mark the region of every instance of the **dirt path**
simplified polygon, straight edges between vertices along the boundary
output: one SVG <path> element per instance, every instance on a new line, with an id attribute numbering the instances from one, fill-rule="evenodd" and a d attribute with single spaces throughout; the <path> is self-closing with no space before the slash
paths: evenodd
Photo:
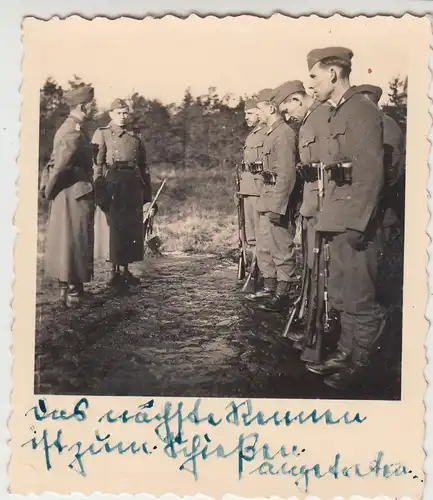
<path id="1" fill-rule="evenodd" d="M 390 399 L 399 398 L 399 380 L 395 360 L 386 358 L 382 368 L 380 380 L 376 380 L 370 392 L 359 390 L 357 394 L 346 394 L 333 391 L 323 384 L 322 379 L 308 372 L 289 342 L 280 337 L 285 319 L 277 314 L 253 311 L 235 284 L 236 269 L 233 263 L 205 256 L 168 255 L 158 259 L 150 257 L 131 270 L 142 279 L 140 286 L 120 293 L 105 289 L 101 267 L 97 268 L 95 281 L 88 289 L 90 294 L 80 309 L 71 311 L 57 304 L 57 289 L 52 282 L 41 282 L 37 299 L 35 384 L 37 393 L 100 395 L 214 397 L 330 398 L 351 398 Z"/>

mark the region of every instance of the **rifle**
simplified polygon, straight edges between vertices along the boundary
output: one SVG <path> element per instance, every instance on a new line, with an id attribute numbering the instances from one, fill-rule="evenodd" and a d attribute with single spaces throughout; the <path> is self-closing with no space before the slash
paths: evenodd
<path id="1" fill-rule="evenodd" d="M 322 357 L 323 341 L 324 333 L 329 332 L 330 326 L 328 294 L 329 262 L 329 244 L 327 240 L 323 238 L 321 232 L 315 231 L 314 256 L 312 272 L 312 277 L 308 299 L 308 313 L 307 318 L 305 348 L 301 358 L 304 362 L 320 362 Z M 324 188 L 324 177 L 325 167 L 321 162 L 316 164 L 317 171 L 319 212 L 323 210 Z M 324 265 L 323 280 L 320 275 L 320 260 L 323 254 Z"/>
<path id="2" fill-rule="evenodd" d="M 303 321 L 305 313 L 305 308 L 307 301 L 311 273 L 308 266 L 307 257 L 306 229 L 303 226 L 302 231 L 302 249 L 303 267 L 300 293 L 293 305 L 291 310 L 284 330 L 282 335 L 285 339 L 288 336 L 292 329 L 295 329 L 301 325 Z"/>
<path id="3" fill-rule="evenodd" d="M 239 194 L 240 192 L 240 178 L 239 167 L 237 164 L 236 169 L 236 181 L 237 191 L 239 198 L 238 200 L 239 202 L 237 207 L 238 211 L 238 226 L 239 242 L 238 251 L 239 251 L 237 280 L 243 280 L 245 277 L 246 268 L 247 264 L 246 243 L 245 224 L 245 220 L 244 203 L 243 196 Z"/>
<path id="4" fill-rule="evenodd" d="M 161 185 L 158 190 L 147 211 L 143 218 L 144 237 L 147 244 L 152 251 L 157 254 L 162 254 L 159 250 L 159 246 L 161 246 L 161 242 L 158 236 L 153 236 L 149 237 L 153 232 L 153 218 L 151 212 L 154 207 L 159 196 L 167 180 L 168 179 L 164 178 Z"/>

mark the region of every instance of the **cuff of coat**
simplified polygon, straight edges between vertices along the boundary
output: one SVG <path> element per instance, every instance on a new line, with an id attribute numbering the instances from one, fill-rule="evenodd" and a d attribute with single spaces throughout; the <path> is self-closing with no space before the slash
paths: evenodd
<path id="1" fill-rule="evenodd" d="M 361 232 L 365 232 L 365 231 L 370 220 L 375 206 L 372 204 L 366 206 L 362 212 L 357 214 L 353 213 L 351 218 L 346 222 L 346 229 L 352 229 Z"/>

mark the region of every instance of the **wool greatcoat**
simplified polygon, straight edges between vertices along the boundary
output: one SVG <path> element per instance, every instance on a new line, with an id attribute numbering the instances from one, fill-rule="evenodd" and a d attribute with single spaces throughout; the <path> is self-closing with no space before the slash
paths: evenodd
<path id="1" fill-rule="evenodd" d="M 102 204 L 97 208 L 95 216 L 95 259 L 101 258 L 114 264 L 123 265 L 143 260 L 144 250 L 143 217 L 143 204 L 151 200 L 151 189 L 150 176 L 146 163 L 146 154 L 144 146 L 139 136 L 132 132 L 111 122 L 107 127 L 102 127 L 96 130 L 92 141 L 94 149 L 94 174 L 95 182 L 98 187 L 102 186 L 106 191 L 108 203 Z"/>
<path id="2" fill-rule="evenodd" d="M 56 278 L 63 282 L 77 285 L 91 280 L 93 272 L 93 238 L 94 198 L 92 178 L 92 148 L 88 137 L 82 128 L 81 122 L 71 114 L 55 134 L 52 157 L 42 177 L 41 190 L 51 202 L 46 242 L 45 257 L 45 274 L 49 277 Z"/>

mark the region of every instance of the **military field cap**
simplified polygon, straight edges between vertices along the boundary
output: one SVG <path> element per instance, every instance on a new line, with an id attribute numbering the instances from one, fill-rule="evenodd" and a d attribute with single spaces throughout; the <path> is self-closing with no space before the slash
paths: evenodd
<path id="1" fill-rule="evenodd" d="M 288 81 L 282 84 L 275 89 L 275 94 L 271 101 L 275 106 L 279 106 L 282 102 L 292 94 L 300 92 L 305 93 L 305 89 L 303 84 L 304 83 L 298 80 L 293 81 Z"/>
<path id="2" fill-rule="evenodd" d="M 259 92 L 256 99 L 257 101 L 257 103 L 268 101 L 270 102 L 274 96 L 276 94 L 275 93 L 274 89 L 267 88 L 259 91 Z"/>
<path id="3" fill-rule="evenodd" d="M 323 60 L 331 57 L 335 57 L 344 60 L 350 64 L 353 56 L 353 52 L 349 49 L 344 47 L 325 47 L 327 48 L 314 49 L 308 53 L 307 58 L 308 69 L 311 70 L 314 65 Z"/>
<path id="4" fill-rule="evenodd" d="M 255 99 L 247 99 L 245 102 L 245 110 L 253 109 L 257 107 L 257 100 Z"/>
<path id="5" fill-rule="evenodd" d="M 367 84 L 363 84 L 363 85 L 356 86 L 356 89 L 357 93 L 368 93 L 373 95 L 375 100 L 375 102 L 379 102 L 383 92 L 381 88 L 377 86 Z"/>
<path id="6" fill-rule="evenodd" d="M 126 101 L 122 99 L 118 98 L 116 98 L 111 104 L 109 111 L 114 111 L 112 110 L 118 109 L 129 108 L 129 107 Z"/>
<path id="7" fill-rule="evenodd" d="M 81 104 L 85 104 L 92 101 L 94 97 L 94 88 L 88 85 L 84 85 L 68 91 L 65 96 L 66 102 L 70 108 L 77 106 Z"/>

